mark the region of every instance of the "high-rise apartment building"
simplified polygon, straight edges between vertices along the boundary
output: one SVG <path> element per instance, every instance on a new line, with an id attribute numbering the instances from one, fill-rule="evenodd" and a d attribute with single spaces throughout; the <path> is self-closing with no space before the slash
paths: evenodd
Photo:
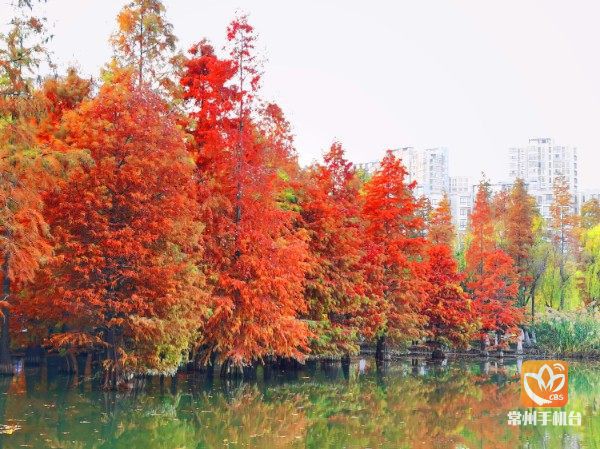
<path id="1" fill-rule="evenodd" d="M 448 148 L 442 147 L 419 149 L 412 147 L 405 147 L 394 150 L 395 155 L 401 159 L 408 171 L 411 181 L 416 181 L 417 185 L 415 192 L 416 197 L 424 196 L 428 198 L 434 207 L 438 204 L 445 192 L 449 192 L 448 157 Z"/>
<path id="2" fill-rule="evenodd" d="M 437 205 L 444 193 L 449 191 L 448 160 L 448 149 L 444 147 L 423 149 L 411 147 L 403 147 L 392 150 L 395 156 L 401 159 L 403 164 L 409 173 L 409 181 L 416 181 L 417 185 L 414 192 L 416 197 L 424 196 L 428 198 L 433 206 Z M 356 163 L 357 168 L 371 174 L 379 168 L 379 162 Z"/>
<path id="3" fill-rule="evenodd" d="M 465 177 L 449 177 L 449 197 L 451 208 L 453 224 L 458 233 L 462 233 L 466 232 L 468 225 L 468 220 L 473 204 L 472 187 L 469 178 Z"/>
<path id="4" fill-rule="evenodd" d="M 528 145 L 521 147 L 514 147 L 509 149 L 509 161 L 508 172 L 509 178 L 513 181 L 517 178 L 523 179 L 527 185 L 529 193 L 535 198 L 542 216 L 547 219 L 550 217 L 550 206 L 553 200 L 553 187 L 555 179 L 563 175 L 567 180 L 573 197 L 574 212 L 579 211 L 578 184 L 578 172 L 577 149 L 569 146 L 557 145 L 549 138 L 537 138 L 529 140 Z"/>
<path id="5" fill-rule="evenodd" d="M 593 199 L 600 201 L 600 189 L 586 189 L 584 190 L 579 192 L 579 205 L 580 207 L 586 202 Z"/>

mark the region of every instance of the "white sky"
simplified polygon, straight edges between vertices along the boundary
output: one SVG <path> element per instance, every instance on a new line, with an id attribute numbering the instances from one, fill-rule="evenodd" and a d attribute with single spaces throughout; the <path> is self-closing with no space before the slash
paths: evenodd
<path id="1" fill-rule="evenodd" d="M 343 143 L 351 160 L 361 162 L 379 159 L 386 148 L 402 146 L 448 146 L 450 153 L 450 175 L 467 175 L 477 180 L 483 170 L 491 179 L 505 179 L 507 147 L 525 144 L 529 137 L 552 136 L 557 143 L 578 146 L 580 157 L 580 186 L 585 188 L 600 187 L 596 174 L 600 166 L 600 50 L 600 1 L 513 0 L 495 1 L 468 0 L 336 1 L 164 0 L 168 15 L 183 48 L 207 36 L 218 49 L 224 44 L 225 29 L 237 8 L 250 13 L 250 22 L 256 27 L 268 61 L 265 67 L 263 97 L 280 103 L 293 125 L 298 149 L 303 164 L 319 157 L 335 138 Z M 95 75 L 111 54 L 107 40 L 115 25 L 114 18 L 126 0 L 49 0 L 45 8 L 56 35 L 50 46 L 61 64 L 76 63 L 84 74 Z M 0 0 L 0 19 L 6 16 L 8 0 Z"/>

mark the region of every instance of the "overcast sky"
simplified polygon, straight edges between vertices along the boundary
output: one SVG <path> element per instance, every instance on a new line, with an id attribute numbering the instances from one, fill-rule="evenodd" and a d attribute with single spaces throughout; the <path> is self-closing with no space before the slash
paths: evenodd
<path id="1" fill-rule="evenodd" d="M 335 138 L 343 143 L 351 160 L 359 163 L 379 159 L 386 148 L 405 146 L 448 146 L 451 175 L 467 175 L 477 180 L 483 170 L 491 179 L 506 179 L 507 147 L 525 144 L 530 137 L 548 136 L 563 144 L 579 147 L 581 187 L 600 187 L 600 72 L 600 1 L 513 0 L 495 1 L 469 0 L 441 1 L 332 1 L 164 0 L 168 15 L 184 48 L 206 36 L 220 49 L 224 43 L 225 27 L 238 9 L 248 12 L 268 61 L 265 67 L 263 97 L 280 103 L 293 125 L 298 149 L 303 164 L 319 157 Z M 45 8 L 56 35 L 51 45 L 59 64 L 76 63 L 84 74 L 95 75 L 111 54 L 107 40 L 114 27 L 114 18 L 125 0 L 49 0 Z M 5 16 L 7 0 L 0 0 L 0 18 Z"/>

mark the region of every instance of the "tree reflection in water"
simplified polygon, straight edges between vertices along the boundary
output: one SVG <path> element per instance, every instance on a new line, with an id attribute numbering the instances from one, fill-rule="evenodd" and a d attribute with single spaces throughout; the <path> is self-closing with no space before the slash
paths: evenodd
<path id="1" fill-rule="evenodd" d="M 202 375 L 181 373 L 175 378 L 151 378 L 139 380 L 138 388 L 124 392 L 104 392 L 99 389 L 98 380 L 88 376 L 73 379 L 47 368 L 21 370 L 15 378 L 0 378 L 0 424 L 17 426 L 12 434 L 0 435 L 0 447 L 97 448 L 316 448 L 439 448 L 540 449 L 599 448 L 600 371 L 596 365 L 572 364 L 570 371 L 570 400 L 567 410 L 582 411 L 584 418 L 582 427 L 508 427 L 506 412 L 520 408 L 517 364 L 451 362 L 445 365 L 435 365 L 419 360 L 388 364 L 382 373 L 367 361 L 353 360 L 349 367 L 330 363 L 310 366 L 292 375 L 273 372 L 264 377 L 260 372 L 255 382 L 223 381 Z"/>

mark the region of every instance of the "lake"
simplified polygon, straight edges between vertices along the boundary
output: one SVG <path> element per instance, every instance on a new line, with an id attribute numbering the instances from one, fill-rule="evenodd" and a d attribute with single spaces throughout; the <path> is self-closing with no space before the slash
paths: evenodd
<path id="1" fill-rule="evenodd" d="M 149 378 L 137 389 L 125 392 L 105 392 L 100 389 L 98 379 L 83 377 L 76 379 L 47 368 L 20 368 L 17 377 L 0 379 L 0 400 L 1 448 L 125 448 L 129 449 L 174 448 L 309 448 L 314 449 L 363 448 L 511 448 L 543 449 L 562 448 L 600 448 L 600 365 L 573 362 L 570 367 L 569 402 L 564 410 L 582 413 L 581 426 L 508 426 L 507 412 L 520 409 L 518 366 L 516 361 L 486 363 L 461 361 L 433 364 L 421 359 L 397 360 L 378 373 L 371 359 L 355 359 L 346 371 L 338 364 L 311 365 L 298 372 L 281 372 L 264 380 L 261 374 L 252 382 L 212 380 L 204 374 L 181 373 L 175 378 Z"/>

